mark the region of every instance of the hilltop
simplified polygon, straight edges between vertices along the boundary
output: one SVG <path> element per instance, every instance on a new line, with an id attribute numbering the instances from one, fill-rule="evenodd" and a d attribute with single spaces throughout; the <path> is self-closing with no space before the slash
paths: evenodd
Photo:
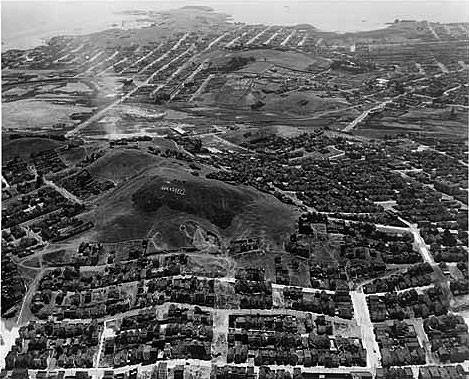
<path id="1" fill-rule="evenodd" d="M 96 212 L 96 230 L 98 239 L 106 242 L 151 237 L 158 234 L 167 247 L 176 247 L 185 244 L 185 233 L 181 232 L 180 226 L 189 221 L 195 222 L 205 231 L 209 231 L 225 242 L 235 238 L 258 235 L 264 236 L 273 246 L 280 246 L 291 231 L 294 226 L 296 211 L 287 206 L 272 196 L 244 186 L 234 186 L 218 181 L 193 176 L 183 169 L 169 168 L 166 163 L 159 167 L 147 169 L 101 200 L 100 205 Z"/>

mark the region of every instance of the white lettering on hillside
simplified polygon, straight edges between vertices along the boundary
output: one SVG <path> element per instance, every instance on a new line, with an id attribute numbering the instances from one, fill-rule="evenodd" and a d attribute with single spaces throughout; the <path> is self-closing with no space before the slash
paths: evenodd
<path id="1" fill-rule="evenodd" d="M 163 191 L 174 193 L 178 195 L 180 195 L 184 196 L 186 193 L 185 194 L 185 189 L 181 188 L 166 186 L 162 186 L 161 189 Z"/>

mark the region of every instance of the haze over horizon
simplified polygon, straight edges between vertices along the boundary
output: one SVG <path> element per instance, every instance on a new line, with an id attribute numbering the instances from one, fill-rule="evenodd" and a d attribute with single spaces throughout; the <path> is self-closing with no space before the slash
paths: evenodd
<path id="1" fill-rule="evenodd" d="M 249 23 L 280 24 L 286 25 L 307 23 L 325 31 L 347 32 L 364 31 L 382 28 L 395 19 L 408 19 L 427 20 L 437 22 L 460 22 L 469 21 L 469 11 L 467 1 L 433 1 L 429 2 L 417 1 L 328 1 L 268 1 L 269 12 L 264 12 L 268 3 L 264 0 L 252 2 L 227 0 L 223 1 L 207 0 L 181 0 L 152 2 L 135 0 L 137 1 L 87 1 L 83 2 L 71 1 L 2 1 L 2 50 L 14 48 L 30 48 L 43 43 L 53 36 L 64 34 L 85 34 L 102 30 L 118 25 L 125 19 L 128 27 L 136 24 L 130 22 L 140 18 L 135 16 L 123 15 L 123 11 L 130 10 L 163 11 L 189 5 L 198 5 L 209 6 L 216 11 L 227 13 L 232 16 L 234 21 Z M 445 12 L 440 11 L 444 8 Z"/>

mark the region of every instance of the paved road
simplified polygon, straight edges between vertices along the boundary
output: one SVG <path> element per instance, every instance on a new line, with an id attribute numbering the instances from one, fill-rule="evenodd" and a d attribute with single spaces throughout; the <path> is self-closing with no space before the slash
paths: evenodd
<path id="1" fill-rule="evenodd" d="M 156 52 L 162 47 L 163 43 L 160 43 L 156 48 L 152 50 L 148 53 L 137 60 L 125 68 L 122 72 L 126 70 L 125 69 L 128 69 L 134 67 L 141 62 L 149 57 Z"/>
<path id="2" fill-rule="evenodd" d="M 272 26 L 268 26 L 267 28 L 263 30 L 252 38 L 245 44 L 247 45 L 251 45 L 253 43 L 269 30 L 273 27 Z"/>
<path id="3" fill-rule="evenodd" d="M 271 35 L 269 39 L 262 44 L 267 45 L 269 44 L 276 38 L 279 33 L 281 33 L 283 29 L 279 29 L 279 30 L 275 32 L 275 33 Z"/>
<path id="4" fill-rule="evenodd" d="M 425 21 L 425 23 L 427 27 L 431 33 L 434 37 L 436 39 L 439 41 L 441 41 L 441 39 L 434 29 L 430 23 L 431 22 Z"/>
<path id="5" fill-rule="evenodd" d="M 214 74 L 210 74 L 205 79 L 197 90 L 192 96 L 189 101 L 190 102 L 194 101 L 195 98 L 200 95 L 205 88 L 213 77 L 215 77 L 215 75 Z"/>
<path id="6" fill-rule="evenodd" d="M 296 34 L 296 30 L 295 29 L 281 42 L 280 46 L 285 46 L 292 37 Z"/>
<path id="7" fill-rule="evenodd" d="M 193 55 L 189 60 L 186 61 L 181 65 L 169 76 L 167 78 L 164 83 L 158 85 L 155 90 L 154 89 L 151 93 L 152 98 L 154 96 L 185 68 L 187 67 L 194 57 Z M 189 54 L 196 48 L 193 44 L 192 46 L 187 49 L 165 65 L 160 68 L 156 73 L 163 71 L 167 68 L 173 63 L 184 57 L 185 55 Z"/>
<path id="8" fill-rule="evenodd" d="M 42 269 L 35 277 L 33 281 L 31 282 L 25 295 L 22 304 L 17 320 L 17 325 L 20 326 L 27 322 L 27 317 L 25 313 L 27 310 L 35 293 L 40 280 L 44 274 L 47 270 L 48 269 Z"/>
<path id="9" fill-rule="evenodd" d="M 122 63 L 126 62 L 128 59 L 129 58 L 124 58 L 107 67 L 97 74 L 95 75 L 98 76 L 99 76 L 103 74 L 111 69 L 112 69 L 116 66 L 117 66 Z M 120 74 L 122 71 L 119 72 L 119 73 Z"/>
<path id="10" fill-rule="evenodd" d="M 385 108 L 385 106 L 393 101 L 403 95 L 399 95 L 395 97 L 382 102 L 375 106 L 367 110 L 362 113 L 355 119 L 346 126 L 343 130 L 343 132 L 349 132 L 354 129 L 357 125 L 366 119 L 370 114 L 371 113 L 377 110 L 381 110 Z"/>
<path id="11" fill-rule="evenodd" d="M 400 221 L 407 225 L 414 238 L 414 243 L 421 255 L 424 261 L 427 262 L 433 266 L 437 265 L 436 264 L 425 242 L 420 234 L 420 232 L 416 224 L 412 224 L 408 221 L 400 217 L 398 217 Z"/>
<path id="12" fill-rule="evenodd" d="M 79 75 L 85 75 L 89 73 L 96 68 L 107 62 L 111 60 L 119 54 L 119 51 L 115 51 L 114 53 L 105 59 L 101 61 L 100 61 L 94 65 L 93 65 L 81 74 Z"/>
<path id="13" fill-rule="evenodd" d="M 368 307 L 366 301 L 366 297 L 360 286 L 357 290 L 350 292 L 354 310 L 354 316 L 361 330 L 361 335 L 363 344 L 367 352 L 367 367 L 371 368 L 374 373 L 376 368 L 380 366 L 381 357 L 378 344 L 377 344 L 372 323 L 371 320 Z"/>
<path id="14" fill-rule="evenodd" d="M 207 60 L 203 61 L 205 62 L 200 63 L 194 71 L 185 79 L 181 82 L 175 91 L 171 94 L 170 99 L 171 100 L 175 98 L 186 84 L 192 82 L 195 76 L 206 66 Z"/>

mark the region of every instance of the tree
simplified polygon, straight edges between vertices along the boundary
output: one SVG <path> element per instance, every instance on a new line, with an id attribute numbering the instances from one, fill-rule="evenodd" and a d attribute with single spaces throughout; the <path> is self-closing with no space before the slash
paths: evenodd
<path id="1" fill-rule="evenodd" d="M 442 244 L 446 246 L 454 246 L 458 243 L 457 242 L 455 238 L 449 230 L 450 229 L 445 229 L 443 233 L 442 240 Z"/>

